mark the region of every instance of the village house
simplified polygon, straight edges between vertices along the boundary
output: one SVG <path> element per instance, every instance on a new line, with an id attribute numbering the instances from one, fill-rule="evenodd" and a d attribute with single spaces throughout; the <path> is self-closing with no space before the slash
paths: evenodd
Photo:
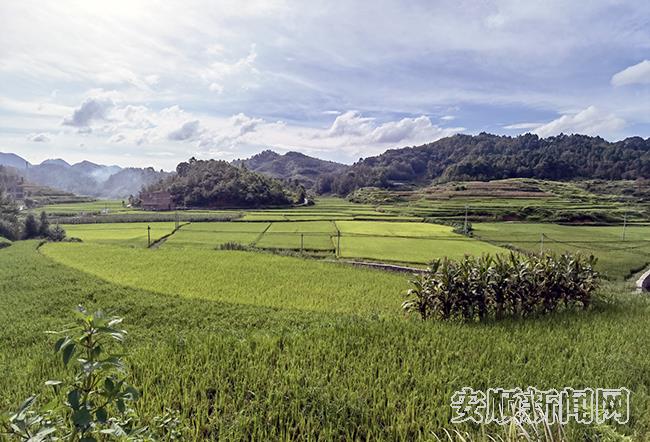
<path id="1" fill-rule="evenodd" d="M 140 195 L 141 205 L 142 209 L 147 210 L 171 210 L 175 208 L 175 205 L 172 198 L 171 194 L 167 191 L 155 191 L 151 192 L 142 192 Z"/>

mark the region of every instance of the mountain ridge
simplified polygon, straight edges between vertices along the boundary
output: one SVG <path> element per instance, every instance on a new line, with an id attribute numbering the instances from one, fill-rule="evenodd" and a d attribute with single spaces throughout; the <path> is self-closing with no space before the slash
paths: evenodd
<path id="1" fill-rule="evenodd" d="M 289 151 L 283 154 L 280 154 L 270 149 L 266 149 L 246 159 L 239 159 L 232 162 L 236 165 L 243 165 L 253 171 L 267 175 L 276 178 L 293 181 L 297 181 L 308 189 L 315 189 L 320 179 L 324 176 L 331 174 L 337 174 L 347 170 L 350 166 L 344 164 L 312 157 L 297 151 Z"/>

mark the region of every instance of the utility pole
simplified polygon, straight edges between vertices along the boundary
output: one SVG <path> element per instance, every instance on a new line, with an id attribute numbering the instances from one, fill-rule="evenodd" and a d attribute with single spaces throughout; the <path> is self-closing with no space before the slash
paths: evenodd
<path id="1" fill-rule="evenodd" d="M 623 229 L 622 236 L 622 240 L 625 241 L 626 237 L 627 216 L 627 211 L 626 210 L 624 216 Z"/>
<path id="2" fill-rule="evenodd" d="M 150 234 L 151 228 L 149 224 L 147 228 L 148 240 L 148 247 L 152 246 L 151 245 L 151 236 Z"/>
<path id="3" fill-rule="evenodd" d="M 465 205 L 465 215 L 463 231 L 466 236 L 468 233 L 468 205 Z"/>
<path id="4" fill-rule="evenodd" d="M 337 229 L 337 241 L 336 256 L 339 257 L 340 257 L 340 242 L 341 234 L 340 230 Z"/>

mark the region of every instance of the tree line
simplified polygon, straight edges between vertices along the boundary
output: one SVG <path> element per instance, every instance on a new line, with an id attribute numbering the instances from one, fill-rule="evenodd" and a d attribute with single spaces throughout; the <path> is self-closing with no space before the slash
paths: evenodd
<path id="1" fill-rule="evenodd" d="M 184 207 L 204 207 L 209 208 L 230 207 L 245 208 L 275 206 L 286 206 L 296 203 L 301 203 L 305 201 L 306 193 L 304 187 L 295 181 L 281 181 L 249 170 L 244 166 L 237 167 L 225 161 L 217 160 L 199 160 L 192 158 L 187 162 L 181 162 L 176 168 L 176 174 L 143 189 L 143 193 L 158 191 L 169 191 L 176 206 Z"/>
<path id="2" fill-rule="evenodd" d="M 388 188 L 404 184 L 428 184 L 434 180 L 439 182 L 469 180 L 492 180 L 512 178 L 532 178 L 562 181 L 580 179 L 631 180 L 650 177 L 650 138 L 633 137 L 615 142 L 609 142 L 601 138 L 582 135 L 561 135 L 545 138 L 532 134 L 527 134 L 515 137 L 494 135 L 482 133 L 476 136 L 457 135 L 419 146 L 388 150 L 381 155 L 360 160 L 344 173 L 322 175 L 317 184 L 317 192 L 346 195 L 359 188 L 372 187 Z"/>

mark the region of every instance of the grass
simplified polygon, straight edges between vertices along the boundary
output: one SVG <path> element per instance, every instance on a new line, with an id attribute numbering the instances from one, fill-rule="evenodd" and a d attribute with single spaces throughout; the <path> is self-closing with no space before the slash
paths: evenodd
<path id="1" fill-rule="evenodd" d="M 129 331 L 128 356 L 135 382 L 143 391 L 140 413 L 150 417 L 168 408 L 178 411 L 185 431 L 184 440 L 431 440 L 434 433 L 450 427 L 450 394 L 466 385 L 478 389 L 535 385 L 540 388 L 627 387 L 633 391 L 630 424 L 616 429 L 641 441 L 650 435 L 650 359 L 650 301 L 645 297 L 617 295 L 617 304 L 599 304 L 595 311 L 560 314 L 537 319 L 478 324 L 428 323 L 403 317 L 399 309 L 405 276 L 256 253 L 192 251 L 174 250 L 149 250 L 90 244 L 48 244 L 36 252 L 36 242 L 18 242 L 0 252 L 0 398 L 0 409 L 12 408 L 31 393 L 41 391 L 44 380 L 61 377 L 62 367 L 52 356 L 51 343 L 43 330 L 64 328 L 76 304 L 109 309 L 125 317 L 125 326 Z M 570 440 L 595 439 L 593 428 L 570 427 Z M 479 427 L 452 427 L 480 434 Z M 209 275 L 210 284 L 200 282 L 202 274 Z"/>
<path id="2" fill-rule="evenodd" d="M 219 222 L 215 223 L 192 223 L 184 226 L 164 243 L 164 248 L 175 247 L 194 247 L 214 249 L 219 245 L 229 242 L 234 242 L 246 245 L 252 244 L 269 226 L 268 222 Z"/>
<path id="3" fill-rule="evenodd" d="M 623 228 L 616 226 L 570 226 L 535 223 L 475 223 L 473 226 L 477 237 L 497 244 L 513 246 L 520 249 L 538 252 L 542 249 L 561 253 L 567 251 L 575 253 L 592 254 L 599 258 L 598 269 L 606 273 L 609 278 L 616 279 L 623 279 L 647 266 L 650 261 L 650 226 L 627 226 L 625 240 L 622 239 Z M 542 247 L 542 233 L 544 237 L 544 242 Z"/>
<path id="4" fill-rule="evenodd" d="M 170 233 L 175 229 L 175 223 L 171 222 L 153 222 L 151 223 L 122 223 L 61 225 L 65 229 L 68 237 L 78 238 L 85 242 L 108 244 L 127 245 L 135 247 L 147 247 L 148 243 L 148 232 L 147 228 L 150 227 L 151 241 L 153 242 Z"/>

